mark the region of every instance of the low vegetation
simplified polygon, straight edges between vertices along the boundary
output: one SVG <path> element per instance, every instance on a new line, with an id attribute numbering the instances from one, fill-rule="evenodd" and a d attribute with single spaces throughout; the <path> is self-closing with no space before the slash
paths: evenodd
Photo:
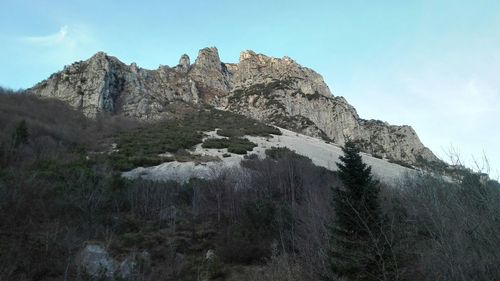
<path id="1" fill-rule="evenodd" d="M 284 79 L 280 80 L 276 79 L 268 83 L 254 84 L 249 87 L 242 89 L 236 89 L 233 93 L 229 98 L 229 102 L 237 102 L 243 100 L 243 97 L 255 95 L 264 97 L 270 101 L 272 101 L 275 96 L 275 91 L 280 90 L 284 90 L 291 89 L 292 84 L 295 82 L 293 78 Z"/>
<path id="2" fill-rule="evenodd" d="M 202 145 L 203 148 L 211 148 L 220 149 L 227 148 L 229 153 L 241 154 L 245 154 L 249 151 L 253 151 L 253 148 L 257 146 L 256 144 L 251 142 L 245 138 L 239 138 L 231 137 L 229 138 L 209 138 L 204 141 Z"/>
<path id="3" fill-rule="evenodd" d="M 218 148 L 228 148 L 229 152 L 243 154 L 252 150 L 255 145 L 242 137 L 246 135 L 264 136 L 278 135 L 282 133 L 276 128 L 233 113 L 207 108 L 209 109 L 200 109 L 174 120 L 161 121 L 135 130 L 120 134 L 116 139 L 117 143 L 117 151 L 111 155 L 115 167 L 121 170 L 127 170 L 139 166 L 149 166 L 175 159 L 179 151 L 189 149 L 195 145 L 201 143 L 205 132 L 216 130 L 219 135 L 229 137 L 226 141 L 206 141 L 203 147 Z M 160 155 L 168 151 L 173 154 L 174 158 L 166 158 Z"/>

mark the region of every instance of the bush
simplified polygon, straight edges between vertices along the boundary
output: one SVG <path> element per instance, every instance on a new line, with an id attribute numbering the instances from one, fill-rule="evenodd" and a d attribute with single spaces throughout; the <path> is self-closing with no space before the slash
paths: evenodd
<path id="1" fill-rule="evenodd" d="M 256 144 L 251 142 L 247 139 L 230 137 L 231 138 L 212 138 L 206 139 L 202 145 L 202 147 L 207 148 L 220 149 L 227 148 L 229 153 L 241 154 L 245 154 L 249 151 L 253 151 L 253 148 L 257 146 Z"/>
<path id="2" fill-rule="evenodd" d="M 271 159 L 277 160 L 281 159 L 288 158 L 307 161 L 312 163 L 311 159 L 305 156 L 297 154 L 296 152 L 286 147 L 270 147 L 272 148 L 266 150 L 265 152 L 267 157 Z"/>
<path id="3" fill-rule="evenodd" d="M 209 138 L 204 141 L 202 145 L 203 148 L 216 149 L 220 149 L 227 148 L 230 144 L 230 140 L 226 138 Z"/>
<path id="4" fill-rule="evenodd" d="M 266 150 L 265 152 L 266 156 L 272 159 L 284 158 L 282 157 L 287 156 L 294 154 L 295 154 L 295 152 L 286 147 L 273 147 L 271 148 Z"/>

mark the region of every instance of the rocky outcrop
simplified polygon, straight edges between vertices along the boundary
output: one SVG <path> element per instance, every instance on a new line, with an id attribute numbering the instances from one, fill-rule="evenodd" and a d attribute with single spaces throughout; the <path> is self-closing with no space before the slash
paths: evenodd
<path id="1" fill-rule="evenodd" d="M 101 245 L 97 244 L 88 244 L 81 250 L 77 257 L 77 261 L 81 274 L 90 277 L 91 280 L 110 280 L 114 279 L 115 272 L 117 269 L 118 264 L 108 253 Z"/>
<path id="2" fill-rule="evenodd" d="M 183 54 L 179 60 L 179 62 L 176 68 L 177 71 L 187 73 L 190 67 L 190 59 L 188 55 L 187 54 Z"/>
<path id="3" fill-rule="evenodd" d="M 79 271 L 79 275 L 91 280 L 107 280 L 111 281 L 116 280 L 137 280 L 138 275 L 142 274 L 149 269 L 151 261 L 150 254 L 146 251 L 139 253 L 133 252 L 127 256 L 120 262 L 112 257 L 110 255 L 99 243 L 88 243 L 78 254 L 76 259 Z"/>
<path id="4" fill-rule="evenodd" d="M 201 49 L 192 68 L 189 73 L 189 77 L 195 81 L 196 81 L 196 85 L 204 101 L 216 105 L 220 105 L 220 100 L 230 92 L 233 86 L 232 83 L 232 75 L 228 70 L 225 64 L 221 62 L 217 48 L 213 47 L 211 48 L 207 48 Z"/>
<path id="5" fill-rule="evenodd" d="M 417 165 L 429 162 L 440 161 L 430 150 L 423 145 L 413 129 L 408 126 L 394 126 L 381 121 L 361 119 L 354 108 L 342 97 L 327 96 L 303 93 L 289 80 L 276 80 L 270 83 L 255 85 L 234 91 L 228 98 L 227 109 L 272 124 L 309 135 L 330 140 L 338 144 L 342 145 L 349 139 L 357 142 L 364 151 L 378 157 L 393 160 L 412 165 Z"/>
<path id="6" fill-rule="evenodd" d="M 276 80 L 282 80 L 291 79 L 294 83 L 293 88 L 307 95 L 322 95 L 327 97 L 331 97 L 331 92 L 319 74 L 308 68 L 300 66 L 293 60 L 286 56 L 281 59 L 273 58 L 247 50 L 241 53 L 239 63 L 233 69 L 234 75 L 233 84 L 237 86 L 235 89 L 249 87 L 256 84 L 266 84 Z"/>
<path id="7" fill-rule="evenodd" d="M 354 108 L 342 97 L 333 96 L 320 74 L 300 65 L 288 57 L 274 58 L 250 51 L 242 51 L 238 63 L 221 63 L 217 48 L 213 47 L 200 50 L 195 62 L 191 64 L 188 55 L 182 55 L 176 67 L 161 66 L 156 70 L 148 70 L 140 68 L 135 65 L 125 65 L 117 59 L 102 53 L 98 53 L 88 60 L 75 63 L 33 87 L 28 91 L 41 96 L 58 98 L 81 110 L 88 116 L 94 116 L 102 112 L 118 113 L 143 119 L 157 119 L 170 113 L 169 105 L 178 102 L 193 104 L 208 104 L 224 110 L 228 110 L 305 134 L 330 140 L 342 146 L 348 138 L 358 142 L 364 151 L 380 157 L 385 157 L 408 164 L 439 161 L 430 150 L 421 143 L 413 129 L 408 126 L 394 126 L 378 121 L 361 119 Z"/>
<path id="8" fill-rule="evenodd" d="M 198 103 L 199 98 L 197 88 L 194 81 L 189 78 L 185 69 L 188 65 L 189 59 L 181 58 L 180 67 L 172 68 L 161 66 L 156 70 L 146 70 L 138 67 L 134 64 L 126 65 L 115 58 L 100 52 L 86 61 L 81 61 L 65 67 L 63 71 L 54 74 L 46 80 L 39 83 L 27 91 L 40 96 L 56 98 L 67 102 L 74 107 L 80 109 L 88 116 L 94 116 L 102 112 L 119 113 L 129 116 L 145 119 L 156 119 L 161 117 L 164 112 L 166 105 L 173 101 L 182 101 L 192 103 Z"/>

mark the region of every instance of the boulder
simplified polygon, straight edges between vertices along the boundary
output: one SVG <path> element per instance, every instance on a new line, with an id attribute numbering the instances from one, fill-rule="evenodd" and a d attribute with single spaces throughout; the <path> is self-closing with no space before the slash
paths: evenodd
<path id="1" fill-rule="evenodd" d="M 117 267 L 117 263 L 100 244 L 87 244 L 80 252 L 77 258 L 80 273 L 89 277 L 93 280 L 113 280 Z"/>
<path id="2" fill-rule="evenodd" d="M 136 280 L 137 276 L 142 275 L 150 271 L 151 263 L 151 257 L 148 251 L 143 251 L 139 253 L 133 252 L 128 255 L 120 262 L 113 258 L 109 254 L 101 244 L 97 243 L 89 243 L 78 253 L 77 262 L 79 270 L 79 274 L 87 277 L 93 280 L 107 280 L 111 281 L 116 280 Z"/>

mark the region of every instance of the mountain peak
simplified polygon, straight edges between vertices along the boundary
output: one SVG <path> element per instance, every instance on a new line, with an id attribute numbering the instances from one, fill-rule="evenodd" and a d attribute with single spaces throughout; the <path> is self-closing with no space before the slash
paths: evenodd
<path id="1" fill-rule="evenodd" d="M 139 69 L 135 64 L 127 65 L 103 52 L 99 52 L 86 61 L 74 64 L 33 87 L 29 91 L 40 96 L 56 98 L 65 101 L 91 117 L 103 111 L 144 119 L 159 119 L 173 113 L 174 104 L 180 102 L 195 105 L 201 103 L 240 114 L 304 134 L 331 140 L 342 146 L 347 139 L 352 139 L 358 142 L 365 152 L 410 164 L 415 164 L 422 159 L 426 161 L 437 161 L 436 157 L 422 144 L 413 130 L 406 126 L 393 126 L 382 122 L 360 119 L 354 108 L 343 97 L 334 97 L 321 76 L 313 70 L 300 65 L 289 57 L 277 58 L 270 57 L 248 50 L 241 52 L 239 64 L 228 64 L 221 62 L 217 48 L 209 47 L 200 50 L 194 64 L 190 64 L 189 56 L 185 54 L 181 56 L 178 64 L 175 68 L 161 67 L 156 70 Z"/>
<path id="2" fill-rule="evenodd" d="M 107 57 L 107 53 L 106 53 L 103 51 L 99 51 L 93 55 L 90 59 L 98 59 Z"/>
<path id="3" fill-rule="evenodd" d="M 240 53 L 239 62 L 241 62 L 247 60 L 254 60 L 259 61 L 262 63 L 269 62 L 269 61 L 273 62 L 277 62 L 279 61 L 289 63 L 296 63 L 294 60 L 287 56 L 285 56 L 282 58 L 276 58 L 264 55 L 264 54 L 257 53 L 251 50 L 245 50 Z"/>
<path id="4" fill-rule="evenodd" d="M 207 48 L 200 49 L 198 53 L 198 55 L 196 59 L 197 62 L 205 61 L 209 61 L 211 60 L 214 62 L 220 62 L 220 58 L 219 56 L 218 49 L 215 47 L 205 47 Z"/>
<path id="5" fill-rule="evenodd" d="M 251 59 L 253 57 L 257 56 L 257 55 L 254 51 L 250 50 L 245 50 L 240 53 L 239 62 L 240 60 L 240 62 L 246 59 Z"/>
<path id="6" fill-rule="evenodd" d="M 108 54 L 102 51 L 100 51 L 92 55 L 89 59 L 85 60 L 90 63 L 95 62 L 101 62 L 106 61 L 112 59 L 119 61 L 118 60 L 117 58 L 108 56 Z"/>

